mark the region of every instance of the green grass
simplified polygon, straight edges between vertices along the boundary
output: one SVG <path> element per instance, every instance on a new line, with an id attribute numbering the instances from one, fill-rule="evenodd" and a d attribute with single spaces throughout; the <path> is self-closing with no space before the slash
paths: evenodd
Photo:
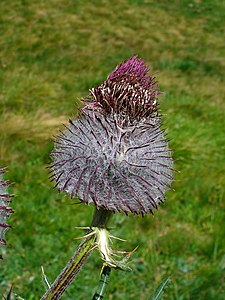
<path id="1" fill-rule="evenodd" d="M 0 4 L 1 23 L 0 54 L 0 166 L 8 166 L 7 178 L 15 183 L 9 190 L 16 194 L 12 205 L 16 212 L 10 220 L 14 229 L 7 233 L 8 246 L 2 249 L 4 260 L 0 265 L 0 295 L 13 284 L 15 292 L 27 300 L 40 299 L 45 290 L 41 282 L 41 264 L 51 282 L 66 263 L 78 245 L 74 238 L 82 234 L 73 227 L 89 225 L 93 208 L 83 205 L 73 205 L 67 197 L 58 193 L 49 182 L 46 168 L 53 145 L 50 139 L 67 119 L 75 114 L 80 98 L 88 94 L 88 89 L 103 81 L 116 65 L 134 53 L 146 61 L 157 74 L 160 88 L 164 92 L 161 98 L 161 108 L 164 115 L 171 147 L 175 150 L 176 168 L 181 172 L 176 174 L 175 191 L 168 192 L 167 201 L 154 216 L 139 217 L 115 215 L 112 221 L 114 235 L 127 239 L 126 245 L 116 243 L 115 247 L 130 250 L 140 245 L 132 260 L 133 272 L 128 273 L 117 271 L 112 272 L 106 299 L 147 300 L 160 282 L 169 276 L 171 280 L 166 290 L 164 299 L 175 300 L 220 300 L 224 299 L 224 228 L 225 168 L 225 100 L 224 69 L 225 65 L 224 36 L 225 5 L 223 1 L 216 0 L 194 1 L 71 1 L 2 0 Z M 102 262 L 95 252 L 62 299 L 91 299 L 98 282 Z"/>

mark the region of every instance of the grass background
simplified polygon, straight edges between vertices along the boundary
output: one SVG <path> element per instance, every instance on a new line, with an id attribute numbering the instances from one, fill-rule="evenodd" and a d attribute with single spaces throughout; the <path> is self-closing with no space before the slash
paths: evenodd
<path id="1" fill-rule="evenodd" d="M 224 73 L 225 63 L 224 36 L 225 2 L 218 0 L 190 0 L 128 1 L 16 0 L 0 0 L 0 9 L 0 166 L 8 166 L 9 171 L 6 177 L 15 183 L 9 190 L 16 194 L 12 205 L 16 212 L 10 220 L 13 230 L 7 233 L 8 246 L 1 249 L 5 260 L 0 263 L 0 295 L 13 284 L 15 292 L 27 300 L 40 299 L 45 290 L 42 284 L 40 266 L 43 265 L 50 282 L 54 279 L 71 256 L 79 243 L 73 239 L 82 234 L 73 227 L 89 225 L 93 208 L 83 205 L 73 205 L 67 196 L 58 194 L 49 181 L 46 166 L 53 146 L 50 139 L 67 119 L 75 114 L 80 98 L 88 94 L 88 89 L 103 81 L 117 64 L 135 54 L 144 59 L 157 75 L 160 88 L 164 93 L 161 97 L 161 109 L 165 116 L 171 148 L 175 149 L 176 167 L 181 173 L 176 173 L 175 192 L 167 192 L 168 200 L 154 216 L 139 217 L 115 215 L 113 219 L 114 234 L 127 240 L 127 244 L 114 244 L 119 248 L 130 250 L 140 245 L 132 261 L 133 273 L 113 271 L 105 299 L 149 299 L 151 293 L 164 278 L 172 277 L 165 294 L 165 299 L 224 300 L 224 230 L 225 156 L 225 96 Z M 97 253 L 91 256 L 84 268 L 62 299 L 91 299 L 99 278 L 101 261 Z"/>

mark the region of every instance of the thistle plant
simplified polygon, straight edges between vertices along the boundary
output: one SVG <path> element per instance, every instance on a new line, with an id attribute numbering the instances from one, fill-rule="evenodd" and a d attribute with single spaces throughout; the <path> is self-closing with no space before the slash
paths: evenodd
<path id="1" fill-rule="evenodd" d="M 13 211 L 9 206 L 9 205 L 11 202 L 12 195 L 9 194 L 7 190 L 7 186 L 8 187 L 10 183 L 9 182 L 4 180 L 3 177 L 5 170 L 4 168 L 0 168 L 0 246 L 5 245 L 7 244 L 5 238 L 5 231 L 12 227 L 7 223 L 8 216 L 9 217 L 13 212 Z M 2 257 L 0 254 L 0 259 L 2 259 Z"/>
<path id="2" fill-rule="evenodd" d="M 94 248 L 98 248 L 104 262 L 102 276 L 109 277 L 111 267 L 124 270 L 130 269 L 126 263 L 131 253 L 119 260 L 114 259 L 114 252 L 110 246 L 110 239 L 114 238 L 107 229 L 108 220 L 113 212 L 117 212 L 144 216 L 149 213 L 153 213 L 164 200 L 166 191 L 171 188 L 173 168 L 173 161 L 164 132 L 161 128 L 161 116 L 158 110 L 158 97 L 160 93 L 155 77 L 148 75 L 149 70 L 142 60 L 133 56 L 118 66 L 102 84 L 92 89 L 87 97 L 82 100 L 84 105 L 80 110 L 77 118 L 70 120 L 64 130 L 56 137 L 54 150 L 51 154 L 52 160 L 50 167 L 52 174 L 50 178 L 56 182 L 55 187 L 69 194 L 71 198 L 77 197 L 86 204 L 91 204 L 95 206 L 95 212 L 91 225 L 86 228 L 87 232 L 82 243 L 71 260 L 42 299 L 58 299 L 71 282 L 90 253 Z M 93 299 L 99 299 L 103 296 L 99 292 L 101 285 Z"/>

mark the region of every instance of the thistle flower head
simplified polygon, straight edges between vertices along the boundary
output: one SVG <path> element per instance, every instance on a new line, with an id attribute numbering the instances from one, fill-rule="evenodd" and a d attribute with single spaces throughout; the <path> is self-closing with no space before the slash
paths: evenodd
<path id="1" fill-rule="evenodd" d="M 169 189 L 172 179 L 172 160 L 168 144 L 160 127 L 160 119 L 157 109 L 157 97 L 159 93 L 155 78 L 148 75 L 148 67 L 144 65 L 143 61 L 132 56 L 129 60 L 119 65 L 101 85 L 91 90 L 89 97 L 84 99 L 85 105 L 78 118 L 70 121 L 64 132 L 59 135 L 55 142 L 55 148 L 52 154 L 52 163 L 50 167 L 52 171 L 52 179 L 56 180 L 56 186 L 62 191 L 66 191 L 72 197 L 76 196 L 86 203 L 92 203 L 98 208 L 127 213 L 144 214 L 151 212 L 165 199 L 165 192 Z"/>
<path id="2" fill-rule="evenodd" d="M 9 182 L 5 181 L 3 178 L 3 174 L 5 173 L 5 169 L 4 168 L 0 168 L 0 245 L 6 245 L 5 236 L 5 231 L 11 227 L 11 226 L 6 223 L 7 220 L 11 213 L 12 215 L 13 211 L 8 205 L 10 204 L 12 195 L 11 195 L 7 192 L 7 188 L 9 184 Z"/>
<path id="3" fill-rule="evenodd" d="M 112 113 L 122 117 L 123 124 L 130 123 L 134 123 L 145 118 L 154 118 L 157 113 L 157 98 L 160 93 L 157 86 L 157 82 L 154 77 L 147 75 L 149 70 L 142 60 L 133 56 L 127 61 L 120 64 L 108 77 L 101 85 L 95 88 L 91 89 L 91 94 L 86 104 L 86 108 L 93 108 L 93 107 L 101 109 L 102 113 L 108 114 Z"/>

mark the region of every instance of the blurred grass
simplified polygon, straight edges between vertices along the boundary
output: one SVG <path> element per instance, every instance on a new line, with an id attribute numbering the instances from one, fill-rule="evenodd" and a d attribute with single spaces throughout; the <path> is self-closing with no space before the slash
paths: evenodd
<path id="1" fill-rule="evenodd" d="M 128 240 L 127 244 L 117 246 L 131 251 L 139 244 L 139 249 L 132 259 L 133 272 L 125 273 L 118 271 L 112 272 L 111 280 L 107 291 L 109 299 L 147 299 L 162 280 L 170 276 L 171 280 L 165 294 L 165 299 L 177 300 L 190 299 L 224 299 L 224 232 L 225 132 L 224 37 L 225 3 L 219 0 L 191 1 L 140 1 L 114 1 L 16 0 L 0 0 L 1 23 L 0 52 L 0 165 L 9 167 L 7 178 L 14 182 L 10 192 L 17 194 L 12 206 L 16 211 L 10 221 L 14 229 L 7 233 L 8 246 L 3 248 L 4 261 L 0 264 L 0 290 L 2 294 L 13 283 L 15 292 L 27 300 L 39 299 L 44 292 L 42 283 L 40 266 L 43 265 L 49 280 L 53 281 L 72 254 L 78 243 L 72 239 L 82 234 L 73 227 L 89 225 L 92 213 L 92 207 L 71 204 L 69 199 L 53 190 L 45 167 L 49 160 L 49 153 L 52 148 L 51 138 L 68 118 L 75 114 L 80 98 L 88 94 L 88 89 L 101 82 L 116 65 L 131 55 L 136 54 L 145 60 L 157 74 L 160 87 L 163 92 L 161 108 L 166 115 L 165 120 L 171 147 L 175 149 L 176 167 L 180 172 L 176 176 L 177 180 L 174 184 L 175 192 L 168 192 L 168 200 L 154 216 L 140 217 L 115 215 L 113 220 L 114 234 Z M 97 285 L 101 264 L 99 257 L 95 253 L 62 299 L 90 299 Z"/>

